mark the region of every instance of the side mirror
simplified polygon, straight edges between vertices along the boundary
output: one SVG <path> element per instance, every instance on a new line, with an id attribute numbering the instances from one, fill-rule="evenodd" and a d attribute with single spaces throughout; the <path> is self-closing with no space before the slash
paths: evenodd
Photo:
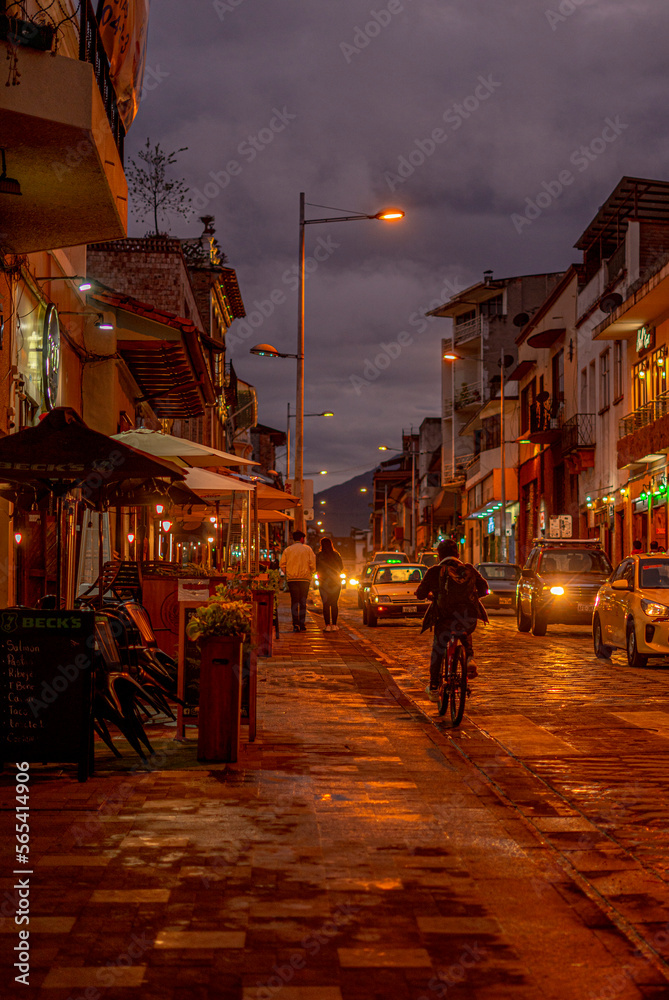
<path id="1" fill-rule="evenodd" d="M 631 589 L 628 579 L 616 579 L 611 584 L 611 589 L 618 591 L 628 591 Z"/>
<path id="2" fill-rule="evenodd" d="M 526 579 L 530 579 L 534 577 L 534 573 L 529 569 L 523 569 L 521 573 L 522 578 Z"/>

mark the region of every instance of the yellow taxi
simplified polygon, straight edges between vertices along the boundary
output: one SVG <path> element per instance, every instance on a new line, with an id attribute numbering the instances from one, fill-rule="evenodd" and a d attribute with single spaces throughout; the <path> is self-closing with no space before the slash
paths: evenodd
<path id="1" fill-rule="evenodd" d="M 662 554 L 635 553 L 622 560 L 605 584 L 600 587 L 595 604 L 592 623 L 594 650 L 598 658 L 609 658 L 614 648 L 626 649 L 628 664 L 633 667 L 646 667 L 649 657 L 669 657 L 669 556 Z"/>

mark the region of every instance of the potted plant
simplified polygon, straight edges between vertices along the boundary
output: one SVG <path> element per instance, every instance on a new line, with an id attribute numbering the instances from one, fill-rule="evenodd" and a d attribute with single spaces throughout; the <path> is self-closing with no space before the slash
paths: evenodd
<path id="1" fill-rule="evenodd" d="M 251 633 L 251 605 L 247 602 L 223 600 L 215 595 L 191 617 L 186 630 L 190 640 L 197 641 L 201 649 L 200 690 L 198 728 L 198 760 L 234 762 L 238 759 L 241 705 L 242 669 L 242 648 L 249 645 Z"/>

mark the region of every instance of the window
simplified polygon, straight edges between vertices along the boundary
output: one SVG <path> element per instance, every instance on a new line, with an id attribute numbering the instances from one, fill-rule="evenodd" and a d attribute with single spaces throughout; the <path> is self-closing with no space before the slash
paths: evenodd
<path id="1" fill-rule="evenodd" d="M 609 407 L 610 403 L 610 348 L 601 354 L 599 359 L 600 377 L 600 411 Z"/>
<path id="2" fill-rule="evenodd" d="M 486 418 L 481 421 L 482 425 L 481 450 L 486 451 L 495 448 L 500 447 L 501 441 L 501 419 L 499 414 L 490 418 Z"/>
<path id="3" fill-rule="evenodd" d="M 587 374 L 587 368 L 582 368 L 580 375 L 580 412 L 584 414 L 588 412 L 588 402 L 587 385 L 588 381 Z"/>
<path id="4" fill-rule="evenodd" d="M 534 377 L 529 384 L 521 391 L 521 433 L 526 433 L 530 427 L 530 415 L 536 396 L 536 380 Z"/>
<path id="5" fill-rule="evenodd" d="M 489 317 L 503 315 L 503 292 L 481 304 L 481 314 Z"/>
<path id="6" fill-rule="evenodd" d="M 596 377 L 595 362 L 594 360 L 589 363 L 588 381 L 589 401 L 589 412 L 593 414 L 597 412 L 596 387 Z"/>
<path id="7" fill-rule="evenodd" d="M 456 327 L 463 324 L 470 322 L 476 318 L 476 310 L 471 310 L 455 317 L 455 323 Z"/>
<path id="8" fill-rule="evenodd" d="M 614 344 L 613 367 L 613 385 L 614 401 L 622 398 L 624 394 L 623 381 L 623 341 L 616 341 Z"/>
<path id="9" fill-rule="evenodd" d="M 553 404 L 555 413 L 564 401 L 564 350 L 560 349 L 552 359 L 552 384 Z"/>

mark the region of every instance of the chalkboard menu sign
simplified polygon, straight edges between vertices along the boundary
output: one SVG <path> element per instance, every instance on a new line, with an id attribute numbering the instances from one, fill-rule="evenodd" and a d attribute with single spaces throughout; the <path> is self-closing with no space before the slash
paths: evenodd
<path id="1" fill-rule="evenodd" d="M 92 743 L 92 689 L 94 650 L 94 611 L 39 611 L 28 609 L 6 609 L 0 611 L 0 761 L 5 762 L 25 761 L 31 763 L 77 763 L 79 780 L 88 777 Z"/>

